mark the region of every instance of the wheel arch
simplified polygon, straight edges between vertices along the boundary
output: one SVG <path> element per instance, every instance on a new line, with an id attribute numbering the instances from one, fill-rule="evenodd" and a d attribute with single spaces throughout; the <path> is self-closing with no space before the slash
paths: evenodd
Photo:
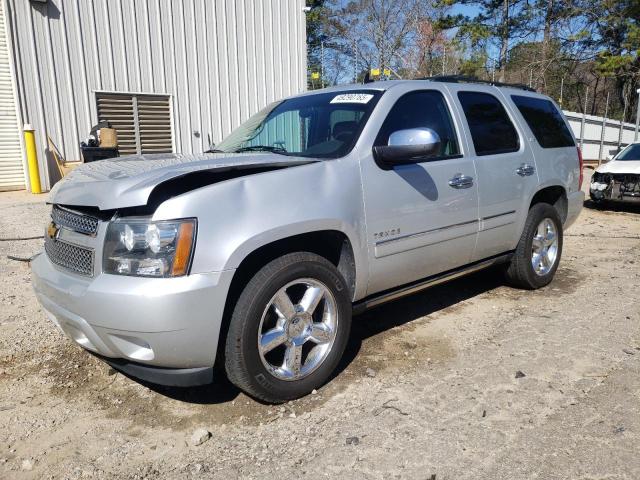
<path id="1" fill-rule="evenodd" d="M 549 185 L 543 186 L 535 192 L 531 200 L 529 207 L 529 209 L 538 203 L 547 203 L 553 206 L 557 211 L 564 225 L 567 218 L 568 212 L 568 199 L 567 192 L 564 186 L 555 184 L 553 185 Z"/>
<path id="2" fill-rule="evenodd" d="M 351 238 L 343 230 L 329 228 L 273 237 L 271 241 L 254 244 L 252 249 L 237 250 L 245 252 L 240 260 L 236 254 L 237 266 L 233 275 L 226 298 L 219 341 L 217 358 L 223 358 L 224 348 L 230 320 L 235 305 L 245 285 L 262 267 L 274 259 L 286 254 L 298 251 L 306 251 L 318 254 L 332 263 L 344 277 L 349 288 L 352 301 L 355 299 L 357 290 L 357 275 L 363 276 L 364 272 L 360 272 L 356 260 L 357 253 Z"/>
<path id="3" fill-rule="evenodd" d="M 276 227 L 247 238 L 240 243 L 235 245 L 224 264 L 224 270 L 237 270 L 233 278 L 237 277 L 238 270 L 243 271 L 257 259 L 265 259 L 258 269 L 272 259 L 275 254 L 279 256 L 296 251 L 307 251 L 321 255 L 337 266 L 340 262 L 340 257 L 334 262 L 336 250 L 340 250 L 343 262 L 340 266 L 354 297 L 366 284 L 367 268 L 357 232 L 350 225 L 338 220 L 326 219 L 322 220 L 318 219 L 312 221 L 308 221 Z M 344 263 L 346 258 L 348 254 L 350 261 L 348 270 Z M 343 243 L 345 249 L 342 253 Z"/>
<path id="4" fill-rule="evenodd" d="M 279 236 L 267 242 L 261 242 L 251 248 L 238 249 L 238 251 L 245 250 L 239 262 L 236 254 L 235 262 L 236 264 L 232 284 L 246 280 L 255 274 L 260 268 L 279 256 L 298 251 L 306 251 L 317 254 L 325 258 L 335 265 L 344 277 L 350 289 L 352 300 L 356 290 L 356 273 L 360 273 L 357 268 L 356 255 L 352 241 L 346 233 L 337 229 L 323 229 Z"/>

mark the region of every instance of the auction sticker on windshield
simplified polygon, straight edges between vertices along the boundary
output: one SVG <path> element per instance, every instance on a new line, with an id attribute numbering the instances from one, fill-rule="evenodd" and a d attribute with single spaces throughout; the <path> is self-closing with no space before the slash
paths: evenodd
<path id="1" fill-rule="evenodd" d="M 347 94 L 341 94 L 334 97 L 329 103 L 356 103 L 365 104 L 369 102 L 373 98 L 373 94 L 355 93 L 351 93 Z"/>

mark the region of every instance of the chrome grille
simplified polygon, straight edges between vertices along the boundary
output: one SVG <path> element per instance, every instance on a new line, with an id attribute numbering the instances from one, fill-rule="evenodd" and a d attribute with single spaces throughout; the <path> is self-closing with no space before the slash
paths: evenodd
<path id="1" fill-rule="evenodd" d="M 94 253 L 92 249 L 82 247 L 57 239 L 53 239 L 45 234 L 45 250 L 51 262 L 59 266 L 79 274 L 89 276 L 93 276 L 93 271 Z"/>
<path id="2" fill-rule="evenodd" d="M 97 233 L 98 225 L 98 219 L 94 217 L 73 212 L 54 205 L 51 214 L 52 220 L 56 225 L 66 227 L 77 232 L 89 235 L 94 235 Z"/>

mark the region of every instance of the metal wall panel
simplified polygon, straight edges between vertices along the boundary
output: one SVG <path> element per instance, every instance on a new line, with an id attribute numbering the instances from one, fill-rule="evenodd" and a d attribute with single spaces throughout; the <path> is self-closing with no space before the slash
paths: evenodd
<path id="1" fill-rule="evenodd" d="M 584 119 L 583 144 L 582 152 L 584 160 L 589 161 L 597 160 L 601 151 L 601 156 L 600 160 L 605 160 L 609 153 L 617 150 L 619 140 L 622 147 L 634 142 L 635 129 L 635 125 L 631 123 L 623 123 L 618 120 L 608 119 L 604 120 L 605 130 L 604 138 L 601 138 L 603 122 L 603 117 L 586 115 Z M 579 145 L 582 125 L 583 115 L 577 112 L 563 111 L 570 125 Z M 599 148 L 602 140 L 602 149 Z"/>
<path id="2" fill-rule="evenodd" d="M 79 141 L 87 136 L 90 128 L 97 120 L 95 91 L 167 94 L 171 96 L 173 143 L 176 151 L 189 153 L 202 151 L 209 147 L 209 138 L 217 143 L 240 123 L 270 102 L 306 89 L 305 0 L 53 0 L 43 3 L 20 0 L 4 0 L 12 36 L 21 121 L 33 124 L 36 129 L 42 186 L 48 189 L 57 179 L 57 170 L 46 153 L 47 133 L 68 161 L 80 160 Z"/>

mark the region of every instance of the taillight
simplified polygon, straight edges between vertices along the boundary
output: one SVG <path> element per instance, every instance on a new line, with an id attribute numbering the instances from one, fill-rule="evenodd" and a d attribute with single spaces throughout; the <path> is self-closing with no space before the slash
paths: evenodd
<path id="1" fill-rule="evenodd" d="M 582 153 L 580 149 L 580 147 L 576 147 L 577 149 L 578 156 L 579 162 L 579 186 L 578 190 L 579 192 L 582 188 L 583 180 L 583 160 Z"/>

